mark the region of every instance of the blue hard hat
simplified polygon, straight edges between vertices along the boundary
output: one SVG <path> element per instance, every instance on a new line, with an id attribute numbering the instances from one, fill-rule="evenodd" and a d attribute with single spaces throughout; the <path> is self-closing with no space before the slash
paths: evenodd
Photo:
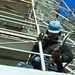
<path id="1" fill-rule="evenodd" d="M 50 22 L 47 29 L 49 31 L 47 32 L 55 33 L 59 33 L 61 30 L 61 25 L 59 21 L 56 21 L 54 20 Z"/>

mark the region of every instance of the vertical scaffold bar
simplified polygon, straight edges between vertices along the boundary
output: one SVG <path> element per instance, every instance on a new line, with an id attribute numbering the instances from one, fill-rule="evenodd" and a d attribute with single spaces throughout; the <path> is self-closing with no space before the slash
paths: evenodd
<path id="1" fill-rule="evenodd" d="M 38 41 L 39 49 L 41 61 L 42 71 L 45 71 L 45 65 L 44 60 L 43 53 L 42 49 L 43 51 L 42 46 L 42 42 L 40 41 Z M 36 26 L 37 26 L 37 33 L 39 37 L 40 31 L 39 24 L 37 24 L 36 15 L 35 16 L 34 4 L 34 0 L 32 0 L 32 9 L 34 14 Z"/>

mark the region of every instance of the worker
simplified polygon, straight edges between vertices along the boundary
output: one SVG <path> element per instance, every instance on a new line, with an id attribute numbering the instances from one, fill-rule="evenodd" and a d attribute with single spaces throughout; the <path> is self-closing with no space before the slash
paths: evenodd
<path id="1" fill-rule="evenodd" d="M 48 60 L 45 57 L 44 59 L 46 59 L 45 62 L 46 67 L 48 63 L 48 61 L 49 61 L 53 61 L 57 67 L 58 68 L 53 69 L 53 71 L 59 72 L 63 72 L 63 67 L 62 63 L 64 62 L 69 63 L 73 60 L 73 54 L 69 47 L 65 44 L 66 45 L 62 45 L 65 47 L 60 47 L 58 51 L 57 48 L 58 44 L 57 39 L 58 41 L 59 37 L 57 37 L 61 35 L 61 26 L 60 22 L 56 20 L 51 20 L 53 21 L 49 22 L 49 24 L 47 28 L 47 31 L 46 32 L 47 36 L 43 38 L 42 43 L 43 53 L 50 54 L 51 54 L 51 57 L 49 57 L 48 56 Z M 31 54 L 31 56 L 30 60 L 34 68 L 34 69 L 38 69 L 41 70 L 41 61 L 40 56 L 35 54 Z M 39 51 L 38 42 L 36 43 L 35 44 L 32 49 L 33 52 L 38 52 L 39 54 Z M 52 70 L 50 66 L 50 64 L 48 70 Z"/>

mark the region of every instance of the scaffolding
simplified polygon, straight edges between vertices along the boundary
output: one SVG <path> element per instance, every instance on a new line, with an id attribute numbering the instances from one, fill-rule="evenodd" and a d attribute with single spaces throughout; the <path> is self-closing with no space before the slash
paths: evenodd
<path id="1" fill-rule="evenodd" d="M 43 56 L 49 54 L 43 54 L 42 49 L 42 45 L 41 41 L 37 41 L 37 39 L 41 31 L 42 32 L 43 30 L 44 34 L 46 32 L 46 28 L 48 24 L 51 20 L 59 20 L 62 26 L 62 35 L 58 41 L 60 43 L 61 43 L 63 39 L 68 33 L 69 32 L 71 33 L 69 37 L 67 39 L 65 43 L 67 43 L 71 48 L 74 54 L 74 59 L 75 57 L 75 25 L 74 27 L 75 21 L 75 15 L 73 11 L 68 7 L 64 0 L 0 0 L 0 53 L 1 51 L 0 55 L 1 59 L 0 58 L 1 64 L 12 65 L 14 66 L 15 65 L 20 61 L 27 61 L 29 54 L 38 54 L 42 57 L 41 58 L 42 71 L 45 71 L 45 67 L 44 60 Z M 40 55 L 39 53 L 31 52 L 31 50 L 35 42 L 39 42 L 38 45 L 39 45 Z M 70 74 L 72 72 L 74 74 L 75 74 L 74 72 L 75 68 L 72 66 L 75 66 L 75 58 L 74 60 L 70 65 L 71 69 L 73 69 L 74 70 L 66 69 L 70 70 Z M 65 14 L 66 12 L 66 16 L 61 15 L 60 10 L 62 10 Z M 11 64 L 9 63 L 8 62 L 9 59 L 13 61 L 14 63 Z M 5 60 L 2 59 L 8 59 L 5 61 L 7 61 L 6 63 L 4 62 L 5 63 L 1 62 Z M 62 6 L 62 2 L 65 6 L 65 7 Z M 30 47 L 27 46 L 29 45 Z"/>

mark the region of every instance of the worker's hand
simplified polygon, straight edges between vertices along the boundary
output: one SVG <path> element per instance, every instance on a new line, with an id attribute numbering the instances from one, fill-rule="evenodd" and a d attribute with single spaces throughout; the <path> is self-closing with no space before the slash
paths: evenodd
<path id="1" fill-rule="evenodd" d="M 53 58 L 56 60 L 61 60 L 62 59 L 61 52 L 60 50 L 54 50 L 51 55 L 52 55 L 52 59 Z"/>
<path id="2" fill-rule="evenodd" d="M 51 61 L 57 60 L 56 58 L 55 60 L 55 58 L 51 56 L 50 58 L 50 62 Z M 60 58 L 58 60 L 62 60 L 62 55 L 60 55 Z"/>
<path id="3" fill-rule="evenodd" d="M 44 32 L 42 32 L 39 34 L 38 41 L 42 41 L 44 36 Z"/>
<path id="4" fill-rule="evenodd" d="M 54 61 L 55 59 L 55 57 L 54 59 L 51 55 L 50 57 L 50 61 Z"/>
<path id="5" fill-rule="evenodd" d="M 62 60 L 62 56 L 61 54 L 59 60 Z"/>

